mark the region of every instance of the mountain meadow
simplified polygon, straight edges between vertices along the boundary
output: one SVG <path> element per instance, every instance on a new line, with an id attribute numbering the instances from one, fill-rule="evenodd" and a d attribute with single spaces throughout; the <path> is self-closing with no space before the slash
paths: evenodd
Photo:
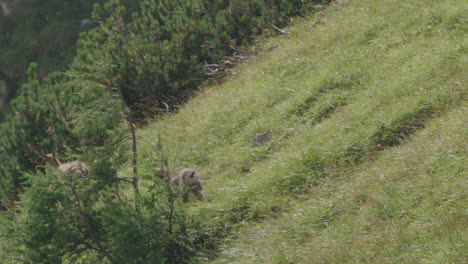
<path id="1" fill-rule="evenodd" d="M 13 112 L 0 127 L 0 185 L 0 263 L 265 263 L 288 264 L 305 263 L 468 263 L 467 195 L 468 133 L 467 73 L 468 3 L 460 0 L 221 1 L 144 1 L 129 11 L 117 1 L 112 0 L 102 6 L 95 5 L 93 18 L 99 25 L 80 35 L 74 62 L 63 70 L 38 78 L 38 64 L 31 63 L 18 96 L 11 103 Z M 191 194 L 186 204 L 179 196 L 188 189 L 171 183 L 170 177 L 180 168 L 193 168 L 203 184 L 203 200 Z M 80 173 L 61 170 L 67 161 L 81 161 Z"/>

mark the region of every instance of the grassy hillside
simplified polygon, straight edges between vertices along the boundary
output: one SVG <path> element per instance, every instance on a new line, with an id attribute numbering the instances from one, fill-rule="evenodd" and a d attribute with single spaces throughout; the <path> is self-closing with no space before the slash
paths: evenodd
<path id="1" fill-rule="evenodd" d="M 194 213 L 199 213 L 205 221 L 200 239 L 206 247 L 206 262 L 218 263 L 466 263 L 466 181 L 467 103 L 467 24 L 468 4 L 457 0 L 428 1 L 424 0 L 355 0 L 328 7 L 317 15 L 298 21 L 287 30 L 292 33 L 263 43 L 261 54 L 242 65 L 231 79 L 222 84 L 208 86 L 176 114 L 167 116 L 139 132 L 140 148 L 146 163 L 157 165 L 156 144 L 159 136 L 169 153 L 171 168 L 192 167 L 201 172 L 209 202 L 191 204 Z M 259 147 L 252 146 L 252 137 L 269 129 L 273 131 L 272 140 Z"/>
<path id="2" fill-rule="evenodd" d="M 308 199 L 291 203 L 292 208 L 276 217 L 265 221 L 248 224 L 236 238 L 225 245 L 221 255 L 214 263 L 466 263 L 466 238 L 468 234 L 466 227 L 466 164 L 466 144 L 459 144 L 467 140 L 466 126 L 467 118 L 467 104 L 429 123 L 427 128 L 417 134 L 404 146 L 386 151 L 375 160 L 367 162 L 348 175 L 336 179 L 323 181 L 315 188 Z"/>

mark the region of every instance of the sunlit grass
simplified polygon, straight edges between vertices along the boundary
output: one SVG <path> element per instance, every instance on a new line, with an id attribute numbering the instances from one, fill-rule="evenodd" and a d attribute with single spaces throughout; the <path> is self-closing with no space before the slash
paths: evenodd
<path id="1" fill-rule="evenodd" d="M 155 149 L 159 135 L 169 154 L 171 168 L 192 167 L 200 172 L 204 180 L 208 202 L 192 204 L 194 211 L 206 218 L 206 239 L 217 240 L 248 223 L 238 242 L 228 243 L 217 262 L 236 263 L 340 263 L 349 259 L 357 263 L 393 263 L 425 261 L 431 258 L 457 260 L 460 241 L 447 244 L 446 235 L 455 242 L 459 237 L 460 223 L 454 218 L 464 215 L 461 207 L 438 218 L 434 203 L 445 194 L 459 197 L 464 189 L 452 187 L 461 184 L 463 169 L 455 161 L 452 175 L 457 182 L 444 186 L 438 181 L 445 176 L 443 168 L 426 177 L 436 149 L 443 146 L 441 153 L 449 153 L 455 146 L 460 152 L 461 143 L 466 137 L 459 121 L 465 110 L 460 106 L 466 98 L 466 18 L 467 4 L 455 0 L 435 1 L 348 1 L 342 6 L 333 5 L 325 9 L 322 15 L 301 19 L 288 28 L 291 34 L 262 42 L 261 53 L 238 68 L 236 74 L 224 83 L 206 87 L 176 114 L 166 116 L 139 132 L 140 146 L 147 169 L 158 164 Z M 274 132 L 271 141 L 259 147 L 252 146 L 252 137 L 269 129 Z M 452 221 L 452 229 L 428 234 L 432 225 L 443 226 Z M 447 138 L 441 131 L 445 125 L 458 134 Z M 452 164 L 450 159 L 437 156 L 433 162 Z M 426 133 L 436 134 L 448 141 L 442 144 Z M 457 159 L 466 159 L 466 153 L 458 152 Z M 440 196 L 425 193 L 429 187 Z M 410 250 L 414 248 L 421 252 L 413 256 Z M 411 180 L 402 177 L 411 171 Z M 398 160 L 400 156 L 410 160 Z"/>
<path id="2" fill-rule="evenodd" d="M 463 263 L 466 256 L 466 210 L 465 206 L 467 181 L 465 171 L 467 162 L 466 144 L 468 137 L 466 130 L 467 110 L 466 104 L 429 123 L 427 128 L 417 133 L 412 140 L 403 146 L 386 151 L 376 160 L 367 162 L 350 174 L 337 179 L 324 180 L 322 184 L 312 189 L 310 193 L 311 199 L 294 204 L 293 208 L 279 217 L 260 223 L 249 224 L 232 243 L 226 245 L 217 263 Z"/>

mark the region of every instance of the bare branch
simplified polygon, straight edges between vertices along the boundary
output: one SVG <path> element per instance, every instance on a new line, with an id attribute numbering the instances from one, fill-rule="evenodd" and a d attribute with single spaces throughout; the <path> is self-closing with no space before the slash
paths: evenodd
<path id="1" fill-rule="evenodd" d="M 203 71 L 205 75 L 210 76 L 215 76 L 217 75 L 222 76 L 223 74 L 230 73 L 232 72 L 234 67 L 241 62 L 247 61 L 247 57 L 239 55 L 234 55 L 232 56 L 223 56 L 219 62 L 220 63 L 215 63 L 209 64 L 207 63 L 203 65 Z"/>
<path id="2" fill-rule="evenodd" d="M 291 33 L 283 29 L 279 28 L 273 24 L 271 24 L 271 27 L 281 34 L 288 34 Z"/>
<path id="3" fill-rule="evenodd" d="M 166 112 L 169 113 L 169 105 L 164 102 L 161 103 L 166 107 Z"/>

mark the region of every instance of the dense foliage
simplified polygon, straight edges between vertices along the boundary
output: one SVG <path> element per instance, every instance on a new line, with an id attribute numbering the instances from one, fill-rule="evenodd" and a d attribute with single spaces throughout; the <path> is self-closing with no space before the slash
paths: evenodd
<path id="1" fill-rule="evenodd" d="M 113 85 L 121 87 L 124 91 L 125 98 L 134 112 L 141 112 L 141 107 L 146 110 L 152 107 L 162 107 L 158 103 L 165 101 L 173 101 L 172 97 L 183 98 L 187 91 L 192 91 L 206 78 L 204 65 L 218 64 L 221 60 L 224 66 L 208 72 L 210 73 L 221 71 L 233 62 L 227 56 L 233 55 L 241 47 L 252 43 L 254 36 L 263 33 L 273 25 L 284 26 L 288 16 L 303 14 L 317 4 L 327 2 L 320 0 L 303 1 L 299 0 L 291 1 L 284 0 L 270 1 L 261 0 L 251 1 L 238 0 L 234 1 L 185 0 L 169 1 L 142 1 L 139 11 L 130 14 L 125 7 L 116 0 L 111 0 L 102 7 L 95 8 L 94 17 L 102 25 L 81 36 L 77 55 L 75 62 L 87 65 L 96 64 L 96 61 L 102 61 L 106 67 L 106 76 L 113 76 Z"/>
<path id="2" fill-rule="evenodd" d="M 2 127 L 2 160 L 9 160 L 0 173 L 2 179 L 4 199 L 21 185 L 21 172 L 30 171 L 41 162 L 32 157 L 26 145 L 32 142 L 51 152 L 50 135 L 46 132 L 54 129 L 55 142 L 59 144 L 62 152 L 74 157 L 88 154 L 92 150 L 114 142 L 108 138 L 118 126 L 127 105 L 132 110 L 130 115 L 132 119 L 150 107 L 159 107 L 157 102 L 163 102 L 174 96 L 180 97 L 206 78 L 202 70 L 204 62 L 216 62 L 226 55 L 232 54 L 236 48 L 251 42 L 254 36 L 273 23 L 283 23 L 288 15 L 302 14 L 318 1 L 142 1 L 139 11 L 132 13 L 117 0 L 111 0 L 102 7 L 96 4 L 94 17 L 101 25 L 81 35 L 74 62 L 68 70 L 51 74 L 40 82 L 38 78 L 37 66 L 31 71 L 19 97 L 12 103 L 15 113 Z M 119 97 L 124 103 L 122 108 L 115 106 L 120 104 Z"/>
<path id="3" fill-rule="evenodd" d="M 93 19 L 100 25 L 79 36 L 77 55 L 68 69 L 40 78 L 37 63 L 30 64 L 26 81 L 19 95 L 11 104 L 14 112 L 0 128 L 0 158 L 3 162 L 0 172 L 2 210 L 10 212 L 10 218 L 3 218 L 9 227 L 1 231 L 4 238 L 2 254 L 5 261 L 19 260 L 26 263 L 61 263 L 65 261 L 79 263 L 102 261 L 112 263 L 183 263 L 193 257 L 194 224 L 176 198 L 177 193 L 166 181 L 161 181 L 144 172 L 138 173 L 138 159 L 135 138 L 135 119 L 167 102 L 178 102 L 205 79 L 204 66 L 224 60 L 224 66 L 213 71 L 223 71 L 223 67 L 229 67 L 230 57 L 241 47 L 252 43 L 253 37 L 274 25 L 283 26 L 288 16 L 302 14 L 316 4 L 328 1 L 263 1 L 210 1 L 206 0 L 180 1 L 141 1 L 137 12 L 115 0 L 111 0 L 103 6 L 95 5 Z M 36 153 L 56 153 L 61 161 L 82 160 L 92 167 L 89 177 L 84 178 L 62 173 L 44 164 L 44 159 Z M 151 161 L 145 167 L 168 166 L 162 157 L 159 162 Z M 130 159 L 133 163 L 133 175 L 126 175 L 124 167 Z M 137 179 L 146 180 L 144 185 Z"/>
<path id="4" fill-rule="evenodd" d="M 53 73 L 40 82 L 36 77 L 37 66 L 33 63 L 29 70 L 29 81 L 23 88 L 21 96 L 15 100 L 13 105 L 17 114 L 2 127 L 9 137 L 2 137 L 2 155 L 16 155 L 18 159 L 9 161 L 2 169 L 5 176 L 2 180 L 5 199 L 1 205 L 11 213 L 10 222 L 3 228 L 4 249 L 10 247 L 10 251 L 4 251 L 3 262 L 19 259 L 26 263 L 62 263 L 67 260 L 76 263 L 102 262 L 107 263 L 181 263 L 193 255 L 192 242 L 194 236 L 190 234 L 192 223 L 177 199 L 177 192 L 170 187 L 168 180 L 163 181 L 144 174 L 132 175 L 146 180 L 147 187 L 141 196 L 137 188 L 134 193 L 128 193 L 133 185 L 130 175 L 118 173 L 127 160 L 127 131 L 125 110 L 117 91 L 100 86 L 90 78 L 86 83 L 80 73 L 71 70 L 64 73 Z M 60 173 L 54 168 L 40 166 L 43 162 L 32 149 L 31 145 L 45 153 L 56 151 L 61 161 L 80 159 L 92 167 L 90 176 L 83 178 L 72 174 Z M 17 170 L 19 174 L 8 174 Z M 25 166 L 18 171 L 18 165 Z M 16 203 L 19 197 L 21 207 Z M 33 170 L 39 165 L 39 170 Z"/>
<path id="5" fill-rule="evenodd" d="M 192 230 L 195 221 L 188 217 L 176 196 L 177 192 L 167 182 L 147 176 L 148 187 L 144 194 L 132 196 L 126 193 L 128 184 L 116 175 L 117 169 L 110 159 L 104 158 L 93 163 L 92 171 L 89 176 L 84 178 L 69 174 L 63 174 L 48 170 L 44 173 L 37 173 L 30 175 L 27 187 L 21 197 L 23 205 L 22 214 L 14 218 L 12 224 L 3 228 L 5 243 L 12 250 L 4 255 L 2 262 L 22 259 L 26 263 L 154 263 L 183 263 L 194 255 Z"/>

